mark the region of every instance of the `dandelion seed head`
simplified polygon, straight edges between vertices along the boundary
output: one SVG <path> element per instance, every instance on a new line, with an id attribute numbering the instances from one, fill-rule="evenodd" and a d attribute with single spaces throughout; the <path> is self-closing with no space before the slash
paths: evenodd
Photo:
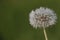
<path id="1" fill-rule="evenodd" d="M 54 25 L 56 22 L 57 17 L 55 12 L 52 10 L 48 8 L 41 7 L 35 10 L 32 10 L 29 15 L 29 21 L 31 25 L 35 28 L 40 27 L 49 27 L 50 25 Z"/>

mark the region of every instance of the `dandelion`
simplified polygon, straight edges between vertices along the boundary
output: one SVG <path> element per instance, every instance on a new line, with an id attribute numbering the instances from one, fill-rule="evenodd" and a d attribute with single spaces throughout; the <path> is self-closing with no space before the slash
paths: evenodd
<path id="1" fill-rule="evenodd" d="M 41 28 L 42 27 L 44 32 L 45 38 L 47 40 L 48 40 L 48 39 L 45 28 L 51 26 L 49 25 L 54 25 L 56 22 L 57 17 L 55 12 L 52 10 L 48 8 L 41 7 L 35 10 L 32 10 L 29 15 L 29 19 L 30 23 L 33 27 L 37 29 L 37 27 Z"/>

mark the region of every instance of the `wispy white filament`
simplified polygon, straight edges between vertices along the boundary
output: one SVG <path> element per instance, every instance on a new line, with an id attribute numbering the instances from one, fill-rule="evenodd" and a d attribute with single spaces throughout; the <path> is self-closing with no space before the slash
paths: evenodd
<path id="1" fill-rule="evenodd" d="M 41 7 L 35 10 L 32 10 L 29 15 L 29 19 L 30 23 L 34 28 L 41 27 L 49 27 L 51 25 L 55 24 L 57 17 L 56 18 L 56 13 L 52 10 L 48 8 Z"/>

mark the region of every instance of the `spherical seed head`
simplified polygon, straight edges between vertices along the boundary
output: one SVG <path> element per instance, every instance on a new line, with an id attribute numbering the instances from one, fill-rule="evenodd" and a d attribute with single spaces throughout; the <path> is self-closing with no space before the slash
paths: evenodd
<path id="1" fill-rule="evenodd" d="M 52 10 L 48 8 L 40 7 L 40 8 L 35 10 L 35 11 L 32 10 L 29 15 L 29 20 L 31 25 L 36 28 L 39 27 L 49 27 L 50 25 L 54 25 L 56 22 L 57 17 L 55 12 Z"/>

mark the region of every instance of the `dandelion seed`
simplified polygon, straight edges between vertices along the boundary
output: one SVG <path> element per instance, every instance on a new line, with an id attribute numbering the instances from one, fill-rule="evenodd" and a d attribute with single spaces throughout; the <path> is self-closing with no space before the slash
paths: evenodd
<path id="1" fill-rule="evenodd" d="M 30 24 L 35 28 L 39 27 L 40 29 L 42 27 L 44 31 L 45 39 L 48 40 L 45 28 L 51 26 L 49 25 L 54 25 L 56 22 L 57 17 L 55 12 L 52 10 L 48 8 L 40 7 L 39 9 L 33 10 L 30 12 L 29 17 Z"/>

